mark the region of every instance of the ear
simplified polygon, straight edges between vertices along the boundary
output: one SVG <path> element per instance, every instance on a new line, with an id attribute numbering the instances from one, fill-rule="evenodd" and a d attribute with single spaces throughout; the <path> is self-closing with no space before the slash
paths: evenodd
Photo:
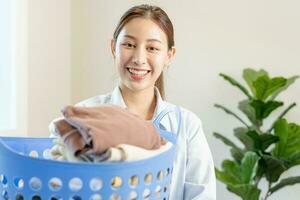
<path id="1" fill-rule="evenodd" d="M 111 51 L 113 58 L 115 58 L 115 54 L 116 50 L 115 52 L 116 48 L 116 41 L 113 39 L 111 39 Z"/>
<path id="2" fill-rule="evenodd" d="M 176 52 L 176 48 L 175 47 L 171 47 L 171 49 L 169 49 L 167 55 L 166 64 L 164 65 L 168 66 L 171 62 L 171 61 L 174 56 Z"/>

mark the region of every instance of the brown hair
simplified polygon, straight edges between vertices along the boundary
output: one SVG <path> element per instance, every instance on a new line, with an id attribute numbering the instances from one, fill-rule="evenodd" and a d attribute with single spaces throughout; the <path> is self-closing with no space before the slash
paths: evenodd
<path id="1" fill-rule="evenodd" d="M 138 17 L 143 18 L 149 19 L 156 23 L 165 33 L 167 37 L 168 44 L 168 48 L 171 49 L 174 45 L 174 32 L 172 23 L 167 14 L 160 7 L 144 4 L 136 6 L 135 6 L 126 11 L 120 19 L 120 20 L 114 32 L 113 37 L 115 41 L 116 41 L 119 34 L 124 26 L 131 20 Z M 165 99 L 164 82 L 163 71 L 154 85 L 158 88 L 161 95 L 163 99 Z"/>

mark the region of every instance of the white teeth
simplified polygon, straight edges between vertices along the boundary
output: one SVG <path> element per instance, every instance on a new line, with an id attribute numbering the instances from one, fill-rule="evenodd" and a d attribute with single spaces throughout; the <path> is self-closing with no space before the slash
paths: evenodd
<path id="1" fill-rule="evenodd" d="M 147 74 L 149 72 L 147 70 L 143 70 L 143 71 L 136 70 L 132 68 L 129 68 L 129 72 L 135 75 L 139 75 L 142 76 Z"/>

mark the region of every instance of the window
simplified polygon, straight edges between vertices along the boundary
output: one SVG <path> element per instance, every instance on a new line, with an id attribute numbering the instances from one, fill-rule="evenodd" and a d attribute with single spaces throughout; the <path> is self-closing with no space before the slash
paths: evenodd
<path id="1" fill-rule="evenodd" d="M 13 1 L 9 0 L 1 0 L 0 3 L 0 131 L 3 131 L 16 129 L 16 83 L 15 56 L 14 50 L 15 42 L 14 40 L 15 36 L 15 19 L 13 9 Z"/>

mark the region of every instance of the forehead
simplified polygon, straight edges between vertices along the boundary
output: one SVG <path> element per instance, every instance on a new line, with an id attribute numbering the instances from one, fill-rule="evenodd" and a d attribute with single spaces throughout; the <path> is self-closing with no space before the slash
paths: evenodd
<path id="1" fill-rule="evenodd" d="M 121 31 L 119 35 L 120 38 L 124 38 L 125 35 L 129 35 L 134 37 L 137 40 L 142 40 L 140 41 L 147 40 L 158 40 L 162 42 L 163 43 L 167 43 L 167 36 L 165 33 L 156 23 L 149 19 L 139 18 L 135 18 L 131 20 L 126 24 L 125 24 Z"/>

